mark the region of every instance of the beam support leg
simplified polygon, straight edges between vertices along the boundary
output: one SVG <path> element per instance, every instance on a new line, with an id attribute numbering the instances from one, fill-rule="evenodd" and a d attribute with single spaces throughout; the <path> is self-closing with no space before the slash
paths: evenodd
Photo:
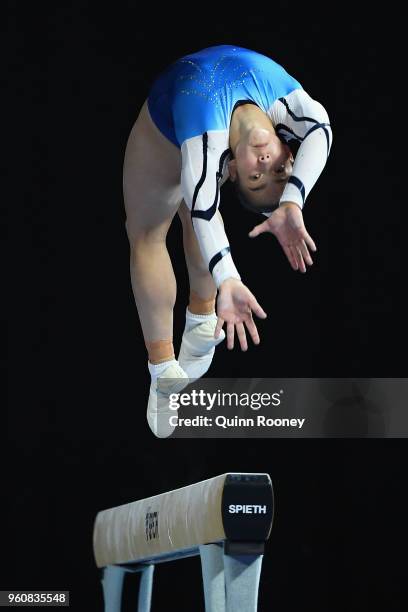
<path id="1" fill-rule="evenodd" d="M 142 570 L 141 575 L 139 588 L 138 601 L 138 612 L 150 612 L 151 608 L 153 581 L 154 565 L 152 564 L 147 566 Z"/>
<path id="2" fill-rule="evenodd" d="M 104 598 L 105 612 L 120 612 L 121 610 L 122 595 L 125 571 L 120 567 L 109 565 L 103 569 L 102 585 Z"/>
<path id="3" fill-rule="evenodd" d="M 257 608 L 260 577 L 263 555 L 224 555 L 224 566 L 226 597 L 226 612 L 256 612 Z"/>
<path id="4" fill-rule="evenodd" d="M 226 612 L 225 585 L 224 574 L 223 545 L 210 544 L 208 545 L 203 545 L 199 547 L 200 553 L 203 580 L 205 603 L 205 612 Z"/>

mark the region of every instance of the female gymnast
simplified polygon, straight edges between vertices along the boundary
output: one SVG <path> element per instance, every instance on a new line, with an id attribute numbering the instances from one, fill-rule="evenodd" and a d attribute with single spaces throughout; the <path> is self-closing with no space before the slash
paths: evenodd
<path id="1" fill-rule="evenodd" d="M 265 319 L 266 313 L 243 282 L 234 264 L 219 209 L 220 187 L 229 178 L 236 186 L 238 199 L 246 208 L 263 214 L 268 218 L 249 233 L 250 238 L 269 231 L 278 239 L 292 268 L 304 272 L 313 262 L 310 254 L 316 247 L 303 222 L 302 208 L 309 193 L 324 168 L 332 144 L 332 134 L 327 113 L 321 104 L 310 97 L 298 82 L 273 60 L 253 51 L 223 44 L 180 58 L 156 79 L 129 136 L 124 161 L 124 199 L 127 218 L 126 225 L 131 251 L 131 282 L 146 345 L 151 382 L 147 413 L 150 428 L 157 436 L 157 382 L 171 379 L 170 391 L 178 392 L 186 385 L 186 379 L 200 378 L 210 367 L 216 345 L 226 337 L 222 328 L 226 322 L 227 347 L 232 350 L 236 331 L 241 350 L 247 350 L 246 328 L 255 345 L 260 342 L 253 316 Z M 190 295 L 180 352 L 176 361 L 173 346 L 173 309 L 176 297 L 176 283 L 166 244 L 166 234 L 176 212 L 182 221 L 184 251 L 189 275 Z"/>

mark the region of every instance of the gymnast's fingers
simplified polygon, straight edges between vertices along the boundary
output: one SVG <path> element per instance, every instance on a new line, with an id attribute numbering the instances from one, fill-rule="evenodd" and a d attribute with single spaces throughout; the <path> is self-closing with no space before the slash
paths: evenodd
<path id="1" fill-rule="evenodd" d="M 264 222 L 254 227 L 249 233 L 249 237 L 254 238 L 261 234 L 262 233 L 268 231 L 270 231 L 269 225 L 267 221 Z"/>
<path id="2" fill-rule="evenodd" d="M 233 323 L 227 323 L 227 348 L 231 350 L 234 348 L 234 327 L 235 327 Z"/>
<path id="3" fill-rule="evenodd" d="M 252 340 L 256 345 L 260 343 L 260 338 L 257 329 L 256 325 L 253 320 L 251 316 L 245 322 L 247 328 L 252 339 Z"/>
<path id="4" fill-rule="evenodd" d="M 236 325 L 236 330 L 238 338 L 240 343 L 241 349 L 242 351 L 246 351 L 248 348 L 247 340 L 246 338 L 245 329 L 243 323 L 239 323 L 237 324 Z"/>
<path id="5" fill-rule="evenodd" d="M 311 237 L 306 230 L 305 230 L 303 238 L 308 247 L 314 252 L 317 251 L 317 248 L 315 243 Z"/>
<path id="6" fill-rule="evenodd" d="M 224 320 L 220 317 L 218 317 L 217 323 L 214 334 L 214 337 L 217 338 L 219 337 L 221 330 L 224 324 Z"/>
<path id="7" fill-rule="evenodd" d="M 295 271 L 298 270 L 298 266 L 297 261 L 293 254 L 290 246 L 283 246 L 283 249 L 291 266 Z"/>
<path id="8" fill-rule="evenodd" d="M 296 246 L 292 246 L 292 252 L 293 252 L 297 262 L 299 270 L 303 273 L 307 272 L 306 271 L 306 267 L 300 249 Z"/>
<path id="9" fill-rule="evenodd" d="M 268 316 L 267 315 L 266 313 L 257 301 L 255 297 L 251 294 L 250 298 L 248 303 L 251 310 L 251 311 L 255 313 L 258 318 L 264 319 Z"/>
<path id="10" fill-rule="evenodd" d="M 313 265 L 313 261 L 311 257 L 305 242 L 303 239 L 299 244 L 298 247 L 306 264 L 310 265 L 309 266 Z"/>

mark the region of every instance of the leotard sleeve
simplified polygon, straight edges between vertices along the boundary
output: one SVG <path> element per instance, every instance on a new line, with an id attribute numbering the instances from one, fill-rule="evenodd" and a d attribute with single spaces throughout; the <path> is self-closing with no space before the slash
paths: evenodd
<path id="1" fill-rule="evenodd" d="M 197 237 L 202 255 L 218 288 L 224 280 L 231 277 L 241 279 L 232 258 L 229 244 L 221 217 L 218 212 L 220 196 L 220 185 L 225 174 L 225 169 L 229 156 L 229 149 L 225 147 L 228 142 L 228 134 L 223 131 L 209 131 L 199 136 L 195 136 L 184 141 L 181 147 L 182 160 L 181 186 L 184 199 L 191 212 L 192 223 Z"/>
<path id="2" fill-rule="evenodd" d="M 287 95 L 275 101 L 269 112 L 276 131 L 289 145 L 294 142 L 298 148 L 295 158 L 292 173 L 280 199 L 280 203 L 289 201 L 295 203 L 302 209 L 306 199 L 321 173 L 326 163 L 332 143 L 333 136 L 327 113 L 325 109 L 320 103 L 313 99 L 302 89 L 296 89 Z"/>

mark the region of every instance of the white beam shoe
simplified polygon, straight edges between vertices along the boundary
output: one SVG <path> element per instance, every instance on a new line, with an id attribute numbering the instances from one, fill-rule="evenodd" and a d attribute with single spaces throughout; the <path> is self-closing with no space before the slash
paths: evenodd
<path id="1" fill-rule="evenodd" d="M 163 438 L 169 437 L 175 429 L 176 425 L 170 425 L 170 416 L 177 417 L 177 410 L 170 409 L 169 404 L 169 395 L 172 393 L 179 393 L 189 382 L 188 376 L 184 370 L 178 364 L 174 363 L 167 368 L 161 375 L 157 377 L 156 383 L 151 383 L 148 402 L 147 413 L 147 420 L 150 428 L 156 437 Z"/>
<path id="2" fill-rule="evenodd" d="M 184 331 L 178 359 L 180 365 L 187 374 L 190 380 L 195 380 L 203 376 L 208 370 L 211 364 L 215 351 L 215 347 L 225 339 L 225 334 L 222 329 L 218 338 L 214 338 L 214 334 L 217 323 L 217 316 L 193 327 L 190 331 Z"/>

